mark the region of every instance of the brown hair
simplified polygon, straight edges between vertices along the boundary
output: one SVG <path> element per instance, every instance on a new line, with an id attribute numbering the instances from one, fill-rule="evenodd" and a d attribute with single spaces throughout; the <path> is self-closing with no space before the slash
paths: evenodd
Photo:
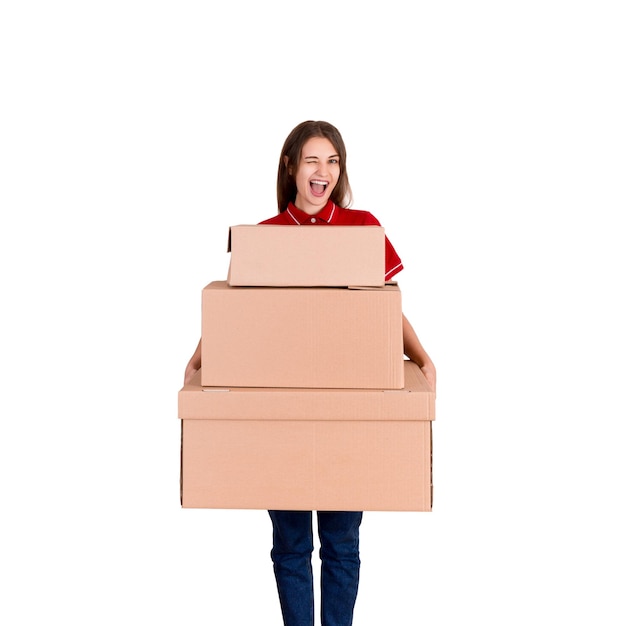
<path id="1" fill-rule="evenodd" d="M 353 200 L 346 167 L 346 148 L 340 133 L 334 126 L 327 122 L 321 121 L 306 121 L 301 123 L 293 129 L 285 141 L 280 156 L 277 179 L 277 191 L 278 213 L 283 212 L 287 207 L 289 203 L 295 201 L 297 191 L 295 179 L 295 173 L 298 169 L 303 146 L 311 137 L 322 137 L 328 139 L 332 144 L 339 156 L 340 175 L 330 198 L 336 204 L 343 207 L 349 206 Z M 294 175 L 289 174 L 290 168 Z"/>

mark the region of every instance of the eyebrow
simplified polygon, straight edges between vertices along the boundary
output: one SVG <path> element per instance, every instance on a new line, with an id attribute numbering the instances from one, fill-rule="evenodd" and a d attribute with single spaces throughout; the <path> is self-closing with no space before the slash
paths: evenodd
<path id="1" fill-rule="evenodd" d="M 309 156 L 304 156 L 303 159 L 318 159 L 319 157 L 315 155 L 307 155 Z M 328 158 L 339 158 L 341 157 L 337 154 L 332 154 L 334 155 L 329 155 Z"/>

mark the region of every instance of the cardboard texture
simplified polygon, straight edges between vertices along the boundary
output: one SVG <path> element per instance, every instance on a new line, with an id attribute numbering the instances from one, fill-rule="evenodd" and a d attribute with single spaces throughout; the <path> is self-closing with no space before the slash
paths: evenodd
<path id="1" fill-rule="evenodd" d="M 385 283 L 385 230 L 379 226 L 333 226 L 296 228 L 283 225 L 240 225 L 230 227 L 228 249 L 231 255 L 227 283 L 232 286 L 273 286 L 278 287 L 301 286 L 353 286 L 382 287 Z"/>
<path id="2" fill-rule="evenodd" d="M 229 286 L 225 281 L 213 281 L 202 290 L 202 386 L 249 387 L 358 388 L 403 389 L 404 383 L 401 292 L 396 284 L 374 289 L 238 287 Z"/>
<path id="3" fill-rule="evenodd" d="M 432 506 L 431 424 L 434 417 L 434 395 L 416 364 L 404 360 L 407 384 L 402 390 L 345 390 L 251 389 L 206 390 L 200 385 L 201 372 L 179 392 L 179 415 L 182 427 L 181 475 L 181 503 L 184 508 L 417 511 L 430 511 Z"/>

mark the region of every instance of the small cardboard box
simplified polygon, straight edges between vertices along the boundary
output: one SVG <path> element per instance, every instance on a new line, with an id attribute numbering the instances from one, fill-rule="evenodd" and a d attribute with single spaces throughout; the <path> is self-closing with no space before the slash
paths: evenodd
<path id="1" fill-rule="evenodd" d="M 202 290 L 202 339 L 201 344 L 202 386 L 252 387 L 357 388 L 379 388 L 402 389 L 404 381 L 401 293 L 397 284 L 371 289 L 313 288 L 230 287 L 225 281 L 213 281 Z"/>
<path id="2" fill-rule="evenodd" d="M 230 227 L 228 249 L 231 255 L 227 283 L 232 286 L 275 286 L 279 287 L 298 286 L 351 286 L 382 287 L 385 283 L 385 234 L 382 226 L 347 226 L 301 227 L 278 225 L 240 225 Z"/>
<path id="3" fill-rule="evenodd" d="M 432 463 L 431 424 L 435 416 L 435 396 L 415 362 L 404 361 L 406 385 L 402 390 L 326 389 L 208 389 L 200 385 L 200 373 L 179 392 L 179 415 L 182 427 L 181 471 L 181 503 L 183 508 L 320 510 L 430 511 L 432 507 Z"/>

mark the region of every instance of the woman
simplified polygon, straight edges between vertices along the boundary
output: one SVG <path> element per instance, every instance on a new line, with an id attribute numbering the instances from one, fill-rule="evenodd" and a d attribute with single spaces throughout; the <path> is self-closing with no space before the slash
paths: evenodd
<path id="1" fill-rule="evenodd" d="M 279 160 L 277 180 L 278 214 L 261 224 L 304 225 L 381 225 L 371 213 L 347 208 L 351 202 L 351 191 L 346 166 L 346 149 L 339 131 L 329 123 L 321 121 L 306 121 L 295 127 L 285 141 Z M 359 535 L 362 512 L 318 511 L 317 516 L 321 563 L 321 612 L 323 626 L 351 626 L 357 594 L 360 568 Z M 273 527 L 273 546 L 271 554 L 285 626 L 314 626 L 313 577 L 311 559 L 313 548 L 312 511 L 269 511 Z M 436 385 L 436 369 L 407 319 L 403 314 L 403 338 L 405 355 L 419 366 L 434 391 Z M 386 267 L 385 279 L 389 280 L 404 268 L 400 258 L 386 237 L 385 257 Z M 185 376 L 186 383 L 201 366 L 200 343 L 187 366 Z"/>

